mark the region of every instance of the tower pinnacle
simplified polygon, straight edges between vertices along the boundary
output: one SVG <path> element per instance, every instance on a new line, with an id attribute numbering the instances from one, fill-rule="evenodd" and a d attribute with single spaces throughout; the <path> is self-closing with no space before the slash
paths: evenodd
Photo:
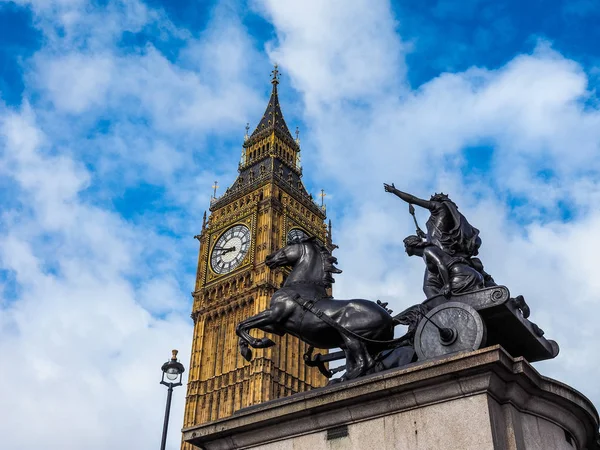
<path id="1" fill-rule="evenodd" d="M 271 82 L 273 85 L 277 85 L 279 82 L 279 75 L 278 64 L 276 63 L 275 62 L 273 71 L 271 72 L 272 76 Z"/>

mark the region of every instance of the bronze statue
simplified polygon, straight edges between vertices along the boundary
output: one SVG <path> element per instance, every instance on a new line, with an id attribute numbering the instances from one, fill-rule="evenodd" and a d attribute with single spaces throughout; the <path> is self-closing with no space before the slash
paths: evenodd
<path id="1" fill-rule="evenodd" d="M 334 281 L 331 274 L 342 272 L 333 265 L 338 261 L 325 246 L 312 237 L 293 241 L 283 248 L 267 256 L 266 263 L 269 268 L 291 266 L 292 270 L 282 287 L 273 295 L 268 309 L 239 323 L 235 331 L 240 338 L 240 351 L 247 360 L 251 360 L 252 354 L 248 346 L 256 348 L 271 347 L 275 343 L 268 338 L 257 339 L 250 335 L 249 331 L 254 328 L 281 335 L 288 333 L 298 337 L 311 346 L 324 349 L 341 348 L 346 358 L 346 372 L 342 379 L 352 379 L 365 374 L 374 369 L 378 354 L 383 350 L 409 343 L 409 337 L 394 339 L 394 327 L 397 323 L 387 310 L 374 302 L 362 299 L 344 300 L 335 300 L 326 293 Z"/>

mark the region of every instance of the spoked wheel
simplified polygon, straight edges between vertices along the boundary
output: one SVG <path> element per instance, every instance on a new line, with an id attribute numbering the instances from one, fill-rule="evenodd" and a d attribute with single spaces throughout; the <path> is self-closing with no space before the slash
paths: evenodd
<path id="1" fill-rule="evenodd" d="M 415 350 L 420 360 L 430 359 L 457 352 L 477 350 L 485 345 L 486 329 L 481 317 L 475 309 L 465 303 L 455 302 L 448 302 L 434 308 L 425 316 L 420 321 L 415 334 Z"/>

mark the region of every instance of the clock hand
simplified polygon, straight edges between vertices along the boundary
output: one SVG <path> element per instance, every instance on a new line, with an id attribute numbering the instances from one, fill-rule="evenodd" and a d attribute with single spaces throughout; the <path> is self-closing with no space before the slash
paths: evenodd
<path id="1" fill-rule="evenodd" d="M 229 252 L 237 250 L 235 246 L 233 246 L 228 248 L 220 247 L 215 247 L 214 250 L 221 250 L 223 255 Z"/>

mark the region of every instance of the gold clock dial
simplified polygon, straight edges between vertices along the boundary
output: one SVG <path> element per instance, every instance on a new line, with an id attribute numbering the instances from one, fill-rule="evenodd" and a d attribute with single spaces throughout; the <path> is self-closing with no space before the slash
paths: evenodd
<path id="1" fill-rule="evenodd" d="M 245 225 L 235 225 L 224 232 L 219 238 L 212 249 L 211 256 L 211 266 L 213 271 L 218 274 L 224 274 L 230 272 L 240 265 L 250 248 L 251 236 L 250 230 Z"/>

